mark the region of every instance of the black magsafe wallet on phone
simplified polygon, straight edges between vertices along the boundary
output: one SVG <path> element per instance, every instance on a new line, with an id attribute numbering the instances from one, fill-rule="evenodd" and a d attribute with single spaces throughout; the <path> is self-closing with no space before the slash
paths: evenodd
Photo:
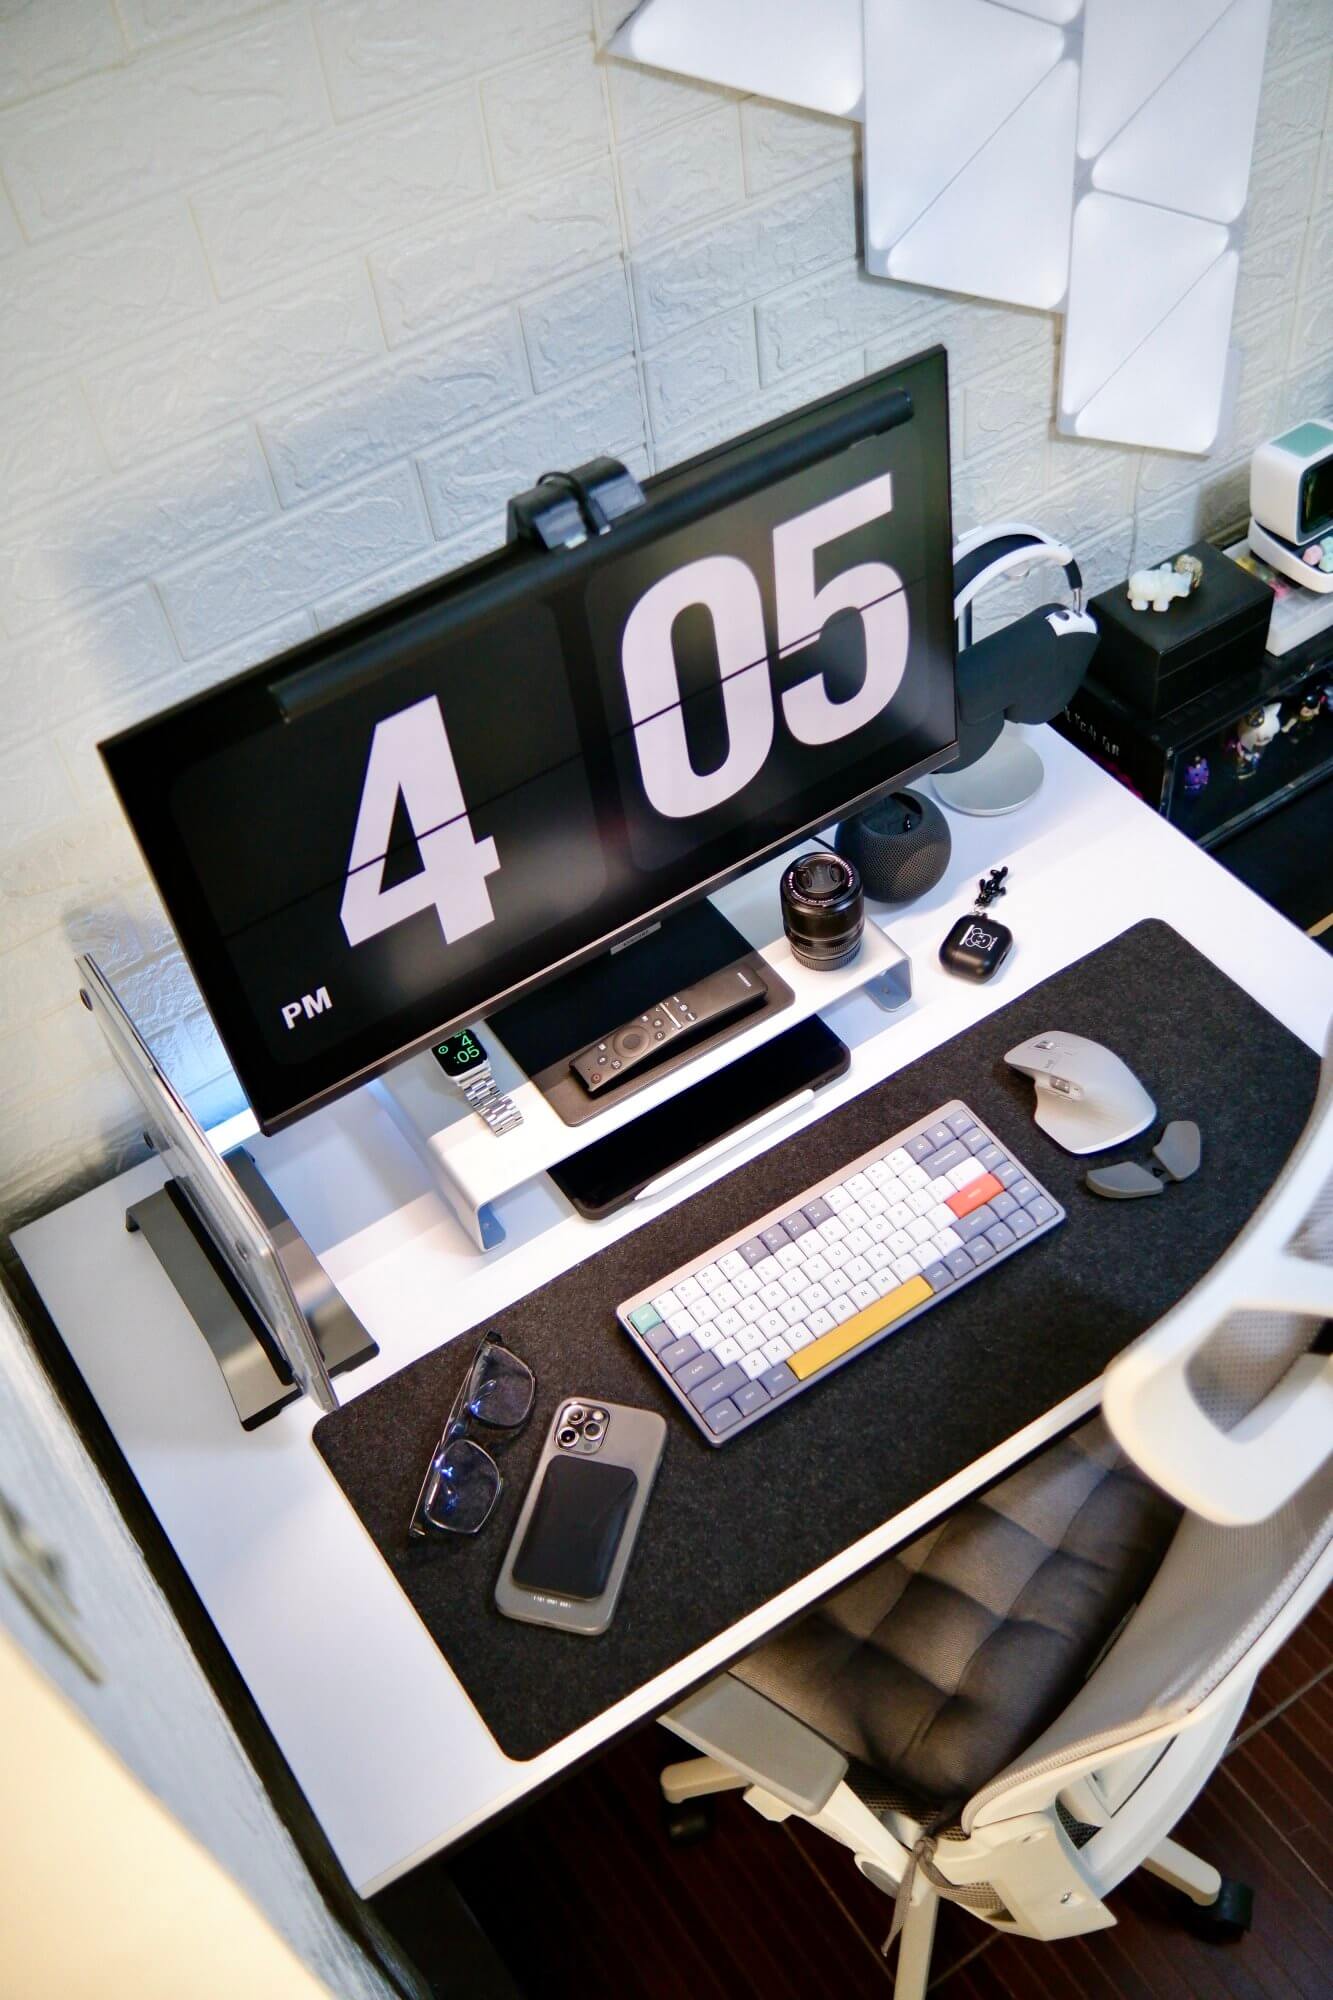
<path id="1" fill-rule="evenodd" d="M 574 1458 L 559 1458 L 551 1460 L 527 1530 L 513 1565 L 512 1579 L 525 1589 L 594 1600 L 604 1590 L 638 1484 L 636 1473 L 627 1467 Z"/>

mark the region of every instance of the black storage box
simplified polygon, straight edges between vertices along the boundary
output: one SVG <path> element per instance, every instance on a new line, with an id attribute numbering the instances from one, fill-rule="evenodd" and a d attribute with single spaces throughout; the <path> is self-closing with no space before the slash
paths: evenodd
<path id="1" fill-rule="evenodd" d="M 1132 610 L 1123 582 L 1093 599 L 1090 608 L 1102 634 L 1093 665 L 1093 684 L 1116 695 L 1149 719 L 1173 713 L 1210 689 L 1242 680 L 1247 673 L 1256 691 L 1263 671 L 1266 638 L 1273 599 L 1270 588 L 1207 542 L 1199 542 L 1186 552 L 1203 562 L 1203 578 L 1194 594 L 1173 602 L 1166 612 Z"/>
<path id="2" fill-rule="evenodd" d="M 1282 656 L 1264 655 L 1259 685 L 1248 671 L 1236 680 L 1205 692 L 1166 718 L 1148 719 L 1109 691 L 1087 680 L 1052 726 L 1200 845 L 1209 848 L 1333 771 L 1333 632 L 1331 628 Z"/>

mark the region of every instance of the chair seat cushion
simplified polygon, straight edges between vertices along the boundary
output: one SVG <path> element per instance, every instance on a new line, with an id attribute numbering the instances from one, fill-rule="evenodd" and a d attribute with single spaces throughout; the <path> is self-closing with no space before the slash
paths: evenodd
<path id="1" fill-rule="evenodd" d="M 912 1544 L 864 1573 L 792 1628 L 730 1670 L 816 1730 L 848 1756 L 880 1774 L 893 1794 L 923 1817 L 958 1810 L 1045 1729 L 1072 1697 L 1154 1575 L 1179 1519 L 1179 1510 L 1130 1466 L 1098 1419 L 1051 1445 L 994 1488 L 961 1507 Z"/>

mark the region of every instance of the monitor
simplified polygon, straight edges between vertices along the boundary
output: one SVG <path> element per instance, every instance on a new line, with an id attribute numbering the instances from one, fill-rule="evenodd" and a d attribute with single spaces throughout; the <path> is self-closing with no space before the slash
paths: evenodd
<path id="1" fill-rule="evenodd" d="M 448 1032 L 601 952 L 786 845 L 952 757 L 956 743 L 946 356 L 938 347 L 646 481 L 644 504 L 577 548 L 550 552 L 516 542 L 428 587 L 309 642 L 102 744 L 104 760 L 261 1129 L 272 1131 Z"/>

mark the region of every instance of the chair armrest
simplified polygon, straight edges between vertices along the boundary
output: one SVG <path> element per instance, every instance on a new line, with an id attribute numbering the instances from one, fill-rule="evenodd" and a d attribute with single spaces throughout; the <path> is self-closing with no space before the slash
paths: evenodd
<path id="1" fill-rule="evenodd" d="M 820 1812 L 848 1769 L 846 1758 L 809 1727 L 746 1684 L 725 1673 L 704 1686 L 660 1718 L 663 1724 L 691 1744 L 804 1814 Z"/>

